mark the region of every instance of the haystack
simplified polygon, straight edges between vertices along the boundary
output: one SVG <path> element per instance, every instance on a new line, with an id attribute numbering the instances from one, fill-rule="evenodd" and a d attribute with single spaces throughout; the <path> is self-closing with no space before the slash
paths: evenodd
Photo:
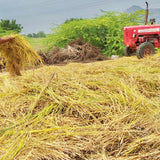
<path id="1" fill-rule="evenodd" d="M 99 48 L 94 46 L 87 42 L 85 42 L 81 39 L 76 39 L 78 40 L 71 41 L 66 47 L 62 49 L 55 47 L 51 51 L 44 53 L 41 51 L 38 52 L 38 53 L 41 57 L 43 60 L 45 64 L 51 64 L 49 65 L 56 64 L 66 64 L 72 62 L 80 62 L 82 63 L 106 60 L 109 59 L 109 58 L 101 54 Z"/>
<path id="2" fill-rule="evenodd" d="M 1 56 L 2 54 L 5 58 L 6 63 L 8 70 L 9 71 L 11 75 L 21 75 L 20 71 L 24 65 L 29 64 L 34 65 L 38 63 L 41 63 L 42 61 L 38 54 L 34 51 L 29 43 L 21 36 L 16 34 L 11 36 L 15 38 L 12 41 L 1 44 L 0 43 L 0 48 Z M 7 38 L 6 36 L 3 38 Z"/>

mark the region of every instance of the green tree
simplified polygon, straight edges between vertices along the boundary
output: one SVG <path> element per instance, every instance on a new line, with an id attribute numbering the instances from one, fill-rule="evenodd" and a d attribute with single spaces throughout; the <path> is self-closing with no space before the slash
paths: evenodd
<path id="1" fill-rule="evenodd" d="M 28 34 L 27 36 L 31 38 L 32 36 L 33 38 L 32 34 Z"/>
<path id="2" fill-rule="evenodd" d="M 46 37 L 46 35 L 43 31 L 39 31 L 41 32 L 29 34 L 27 35 L 28 37 L 37 38 L 41 38 Z"/>
<path id="3" fill-rule="evenodd" d="M 5 20 L 1 19 L 0 25 L 3 31 L 4 30 L 9 31 L 13 31 L 17 33 L 20 33 L 22 31 L 23 27 L 22 28 L 21 24 L 17 24 L 16 21 L 17 20 L 11 20 L 11 21 L 7 19 L 8 20 Z"/>
<path id="4" fill-rule="evenodd" d="M 68 21 L 68 19 L 63 23 L 68 23 L 74 21 L 79 21 L 84 19 L 81 18 L 70 18 Z"/>
<path id="5" fill-rule="evenodd" d="M 41 31 L 37 33 L 37 37 L 41 38 L 46 37 L 46 34 L 42 31 Z"/>
<path id="6" fill-rule="evenodd" d="M 85 41 L 90 43 L 95 46 L 99 47 L 102 53 L 110 56 L 114 54 L 123 55 L 124 44 L 123 29 L 124 26 L 138 25 L 144 22 L 143 21 L 142 17 L 144 16 L 144 11 L 138 11 L 134 13 L 130 13 L 110 12 L 104 12 L 103 10 L 103 15 L 92 19 L 74 20 L 69 21 L 71 22 L 65 23 L 64 23 L 56 28 L 53 29 L 53 34 L 48 35 L 48 44 L 50 49 L 54 46 L 61 48 L 65 47 L 69 42 L 74 40 L 78 38 L 82 38 Z"/>
<path id="7" fill-rule="evenodd" d="M 37 34 L 35 33 L 33 33 L 32 36 L 33 38 L 37 38 Z"/>

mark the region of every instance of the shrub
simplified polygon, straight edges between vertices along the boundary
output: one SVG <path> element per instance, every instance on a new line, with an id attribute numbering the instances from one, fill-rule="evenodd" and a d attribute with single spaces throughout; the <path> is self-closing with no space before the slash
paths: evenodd
<path id="1" fill-rule="evenodd" d="M 133 25 L 137 25 L 141 23 L 143 14 L 144 11 L 140 11 L 133 13 L 108 12 L 103 11 L 103 15 L 92 19 L 85 19 L 77 21 L 77 20 L 70 21 L 61 25 L 56 28 L 52 29 L 53 33 L 52 35 L 51 33 L 48 39 L 50 49 L 54 46 L 61 48 L 65 47 L 69 42 L 78 38 L 81 38 L 85 41 L 90 43 L 95 46 L 99 47 L 102 53 L 110 56 L 114 54 L 122 55 L 124 46 L 123 41 L 123 27 L 126 26 Z"/>

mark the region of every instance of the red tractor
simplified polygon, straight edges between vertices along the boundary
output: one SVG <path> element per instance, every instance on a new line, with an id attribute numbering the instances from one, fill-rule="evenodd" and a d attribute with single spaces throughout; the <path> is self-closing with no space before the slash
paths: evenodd
<path id="1" fill-rule="evenodd" d="M 124 27 L 124 43 L 126 47 L 125 46 L 125 50 L 124 54 L 127 56 L 131 56 L 136 50 L 136 54 L 138 58 L 142 58 L 148 55 L 151 55 L 155 53 L 155 48 L 156 48 L 160 47 L 160 25 L 143 25 L 141 26 L 136 26 Z"/>
<path id="2" fill-rule="evenodd" d="M 160 25 L 142 25 L 138 26 L 133 26 L 125 27 L 123 28 L 124 34 L 124 39 L 125 49 L 124 53 L 126 56 L 130 56 L 134 53 L 136 52 L 137 57 L 140 58 L 146 57 L 147 55 L 151 55 L 155 53 L 155 48 L 156 48 L 160 47 Z M 147 7 L 145 19 L 145 24 L 147 23 L 148 11 L 148 4 L 146 1 Z"/>

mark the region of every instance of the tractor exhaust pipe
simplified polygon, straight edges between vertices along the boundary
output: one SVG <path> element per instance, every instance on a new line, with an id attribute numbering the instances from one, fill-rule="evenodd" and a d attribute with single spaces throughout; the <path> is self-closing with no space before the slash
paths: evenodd
<path id="1" fill-rule="evenodd" d="M 148 19 L 148 2 L 146 2 L 145 1 L 146 5 L 145 18 L 144 25 L 147 25 Z"/>

